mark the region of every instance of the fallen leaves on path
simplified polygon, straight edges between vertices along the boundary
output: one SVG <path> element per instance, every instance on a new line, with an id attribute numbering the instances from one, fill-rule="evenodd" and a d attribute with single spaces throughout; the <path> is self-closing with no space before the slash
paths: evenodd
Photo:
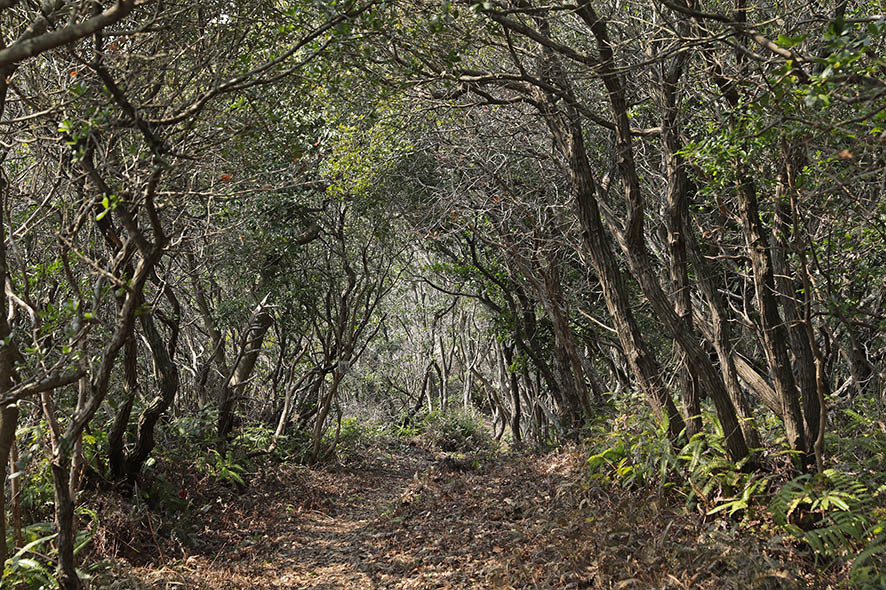
<path id="1" fill-rule="evenodd" d="M 300 470 L 293 477 L 254 483 L 250 492 L 205 530 L 207 551 L 186 556 L 169 566 L 132 568 L 105 587 L 230 589 L 235 588 L 390 589 L 643 588 L 826 588 L 825 579 L 811 579 L 794 562 L 801 557 L 788 545 L 757 540 L 740 531 L 716 527 L 661 501 L 623 490 L 580 491 L 576 484 L 582 463 L 577 453 L 563 452 L 541 456 L 493 455 L 469 461 L 437 456 L 414 445 L 396 454 L 378 454 L 351 468 Z"/>

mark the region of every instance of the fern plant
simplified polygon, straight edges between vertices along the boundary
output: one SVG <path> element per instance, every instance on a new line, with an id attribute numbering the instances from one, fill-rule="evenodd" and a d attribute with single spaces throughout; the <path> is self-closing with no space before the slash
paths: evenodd
<path id="1" fill-rule="evenodd" d="M 54 550 L 53 543 L 58 533 L 52 533 L 54 526 L 52 522 L 38 522 L 23 528 L 22 535 L 26 543 L 7 559 L 0 574 L 0 588 L 19 588 L 31 590 L 47 590 L 58 586 L 58 582 L 54 574 L 55 562 L 52 557 Z M 92 542 L 93 532 L 98 526 L 98 517 L 95 512 L 84 507 L 77 507 L 77 514 L 90 520 L 76 535 L 74 554 L 78 555 Z M 84 571 L 78 569 L 78 575 L 83 580 L 90 580 L 92 571 L 105 567 L 104 563 L 93 564 Z"/>
<path id="2" fill-rule="evenodd" d="M 871 529 L 873 537 L 864 549 L 854 557 L 850 571 L 850 578 L 861 587 L 881 588 L 886 587 L 886 521 L 882 521 Z"/>
<path id="3" fill-rule="evenodd" d="M 883 566 L 883 558 L 886 553 L 886 520 L 881 512 L 873 507 L 886 491 L 886 485 L 874 491 L 853 475 L 828 469 L 817 475 L 801 475 L 783 485 L 773 496 L 769 509 L 775 523 L 805 543 L 818 555 L 832 557 L 843 556 L 852 558 L 853 565 L 851 570 L 853 581 L 862 586 L 879 586 L 886 581 L 886 570 Z"/>

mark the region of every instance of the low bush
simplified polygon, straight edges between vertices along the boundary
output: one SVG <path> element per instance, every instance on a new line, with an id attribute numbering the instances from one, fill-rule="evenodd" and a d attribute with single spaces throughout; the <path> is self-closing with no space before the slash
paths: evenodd
<path id="1" fill-rule="evenodd" d="M 484 451 L 490 449 L 493 445 L 492 439 L 488 432 L 481 422 L 473 416 L 463 411 L 452 411 L 448 412 L 432 412 L 425 416 L 421 423 L 420 430 L 422 438 L 433 448 L 444 452 L 455 453 L 468 453 Z"/>

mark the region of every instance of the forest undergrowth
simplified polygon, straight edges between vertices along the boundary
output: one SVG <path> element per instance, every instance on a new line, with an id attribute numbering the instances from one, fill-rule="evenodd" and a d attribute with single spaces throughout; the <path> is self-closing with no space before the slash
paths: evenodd
<path id="1" fill-rule="evenodd" d="M 111 494 L 97 494 L 91 509 L 106 515 L 91 527 L 87 563 L 98 564 L 89 586 L 96 588 L 714 588 L 823 588 L 878 587 L 876 551 L 859 562 L 862 544 L 853 542 L 851 528 L 821 533 L 823 548 L 802 535 L 831 526 L 835 511 L 873 518 L 884 499 L 840 480 L 833 469 L 824 477 L 791 479 L 784 461 L 769 458 L 768 475 L 732 469 L 717 459 L 717 435 L 695 437 L 682 451 L 670 449 L 661 433 L 617 420 L 587 431 L 581 443 L 553 449 L 515 449 L 492 440 L 485 427 L 468 416 L 434 415 L 413 426 L 383 429 L 345 420 L 336 450 L 325 463 L 311 468 L 275 455 L 231 455 L 199 468 L 170 460 L 152 467 L 155 478 L 144 503 L 133 503 Z M 788 501 L 779 514 L 776 499 Z"/>

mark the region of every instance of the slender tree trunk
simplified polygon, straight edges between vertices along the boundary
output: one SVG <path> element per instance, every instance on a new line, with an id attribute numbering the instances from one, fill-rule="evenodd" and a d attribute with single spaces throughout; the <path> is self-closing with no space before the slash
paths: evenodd
<path id="1" fill-rule="evenodd" d="M 219 392 L 219 412 L 217 428 L 217 445 L 221 450 L 226 446 L 227 440 L 234 427 L 235 407 L 254 368 L 261 351 L 263 341 L 273 322 L 273 318 L 263 302 L 256 307 L 253 313 L 241 340 L 239 356 L 230 375 Z"/>
<path id="2" fill-rule="evenodd" d="M 805 244 L 798 244 L 796 236 L 800 233 L 797 174 L 806 161 L 802 146 L 786 146 L 783 150 L 783 163 L 776 194 L 776 217 L 773 250 L 773 265 L 778 287 L 782 296 L 782 307 L 789 331 L 792 351 L 794 355 L 798 389 L 802 399 L 805 426 L 804 431 L 809 452 L 813 452 L 820 471 L 822 448 L 814 448 L 819 438 L 820 417 L 823 410 L 823 397 L 828 390 L 825 364 L 815 338 L 811 316 L 812 286 L 806 267 Z M 800 277 L 790 279 L 798 274 L 789 268 L 788 254 L 793 251 L 797 254 Z"/>
<path id="3" fill-rule="evenodd" d="M 673 60 L 669 67 L 663 66 L 662 87 L 662 134 L 663 154 L 667 178 L 665 223 L 667 230 L 667 241 L 669 257 L 669 271 L 674 309 L 689 330 L 693 331 L 691 295 L 688 273 L 688 261 L 686 243 L 688 223 L 688 180 L 685 173 L 685 165 L 680 154 L 682 143 L 679 136 L 679 112 L 678 85 L 686 59 L 686 53 L 679 53 Z M 679 379 L 681 395 L 687 427 L 687 434 L 691 436 L 702 431 L 699 387 L 697 380 L 692 377 L 685 359 L 681 364 Z"/>
<path id="4" fill-rule="evenodd" d="M 790 448 L 801 453 L 800 467 L 808 466 L 807 447 L 804 430 L 802 413 L 787 346 L 788 336 L 784 323 L 778 311 L 777 296 L 774 283 L 774 274 L 767 236 L 760 218 L 756 192 L 743 163 L 737 163 L 738 195 L 740 213 L 745 234 L 746 246 L 752 265 L 754 277 L 755 296 L 760 315 L 761 328 L 765 354 L 777 394 L 781 404 L 787 437 Z"/>
<path id="5" fill-rule="evenodd" d="M 568 382 L 568 388 L 571 410 L 574 415 L 569 418 L 572 423 L 580 424 L 582 412 L 589 419 L 592 415 L 592 411 L 585 382 L 584 368 L 581 361 L 572 331 L 569 325 L 568 304 L 563 296 L 558 267 L 556 261 L 550 261 L 549 268 L 543 273 L 545 289 L 548 295 L 549 314 L 553 323 L 556 337 L 565 358 L 566 378 Z"/>
<path id="6" fill-rule="evenodd" d="M 748 447 L 759 448 L 762 444 L 753 417 L 753 413 L 746 399 L 738 380 L 739 373 L 736 367 L 735 357 L 731 342 L 731 333 L 725 304 L 711 277 L 713 273 L 699 252 L 694 238 L 690 233 L 687 242 L 689 254 L 696 271 L 699 286 L 707 301 L 711 312 L 712 325 L 709 331 L 703 321 L 695 322 L 705 334 L 706 338 L 712 342 L 718 358 L 723 379 L 737 412 Z M 767 385 L 770 403 L 775 394 Z"/>
<path id="7" fill-rule="evenodd" d="M 448 408 L 449 402 L 449 371 L 451 364 L 451 352 L 448 356 L 445 346 L 444 336 L 441 329 L 441 333 L 438 338 L 438 342 L 440 350 L 440 369 L 441 391 L 441 407 L 444 411 Z"/>
<path id="8" fill-rule="evenodd" d="M 2 514 L 0 518 L 0 566 L 4 563 L 8 556 L 6 541 L 6 500 L 5 493 L 6 467 L 9 463 L 10 451 L 15 439 L 19 411 L 16 406 L 6 406 L 0 410 L 0 461 L 3 461 L 3 476 L 0 480 L 0 508 L 2 508 Z M 4 369 L 0 365 L 0 380 L 5 380 Z M 0 386 L 4 391 L 12 384 L 10 379 L 10 385 Z"/>
<path id="9" fill-rule="evenodd" d="M 582 139 L 572 134 L 574 143 L 570 150 L 573 195 L 582 225 L 585 244 L 601 284 L 609 313 L 615 325 L 622 348 L 642 390 L 653 409 L 667 421 L 670 439 L 676 443 L 681 437 L 685 424 L 661 379 L 661 371 L 643 339 L 633 314 L 625 286 L 605 233 L 594 196 L 595 188 L 583 153 L 575 153 L 584 148 Z"/>
<path id="10" fill-rule="evenodd" d="M 71 495 L 70 487 L 71 457 L 70 452 L 59 448 L 54 451 L 52 461 L 50 465 L 54 483 L 55 513 L 56 530 L 58 531 L 57 543 L 58 551 L 58 568 L 57 575 L 60 590 L 79 590 L 82 586 L 76 571 L 76 562 L 74 553 L 76 529 L 74 505 L 74 499 Z"/>
<path id="11" fill-rule="evenodd" d="M 5 229 L 6 224 L 4 207 L 6 203 L 7 183 L 4 175 L 0 175 L 0 343 L 0 393 L 5 393 L 13 386 L 15 373 L 15 358 L 18 354 L 12 339 L 11 329 L 6 316 L 7 298 L 5 287 L 8 270 Z M 9 463 L 10 452 L 15 440 L 19 411 L 15 405 L 0 407 L 0 471 L 0 543 L 0 577 L 8 554 L 6 542 L 6 468 Z M 5 72 L 0 72 L 3 78 L 0 82 L 0 116 L 3 112 L 8 84 Z"/>
<path id="12" fill-rule="evenodd" d="M 213 371 L 213 364 L 219 375 L 229 375 L 230 371 L 227 365 L 224 337 L 212 315 L 207 297 L 196 275 L 196 271 L 192 270 L 191 282 L 194 299 L 203 322 L 204 328 L 210 337 L 211 356 L 203 362 L 197 381 L 197 391 L 199 403 L 203 405 L 210 403 L 213 394 L 217 393 L 217 380 Z M 196 268 L 196 262 L 190 259 L 191 269 Z"/>
<path id="13" fill-rule="evenodd" d="M 10 491 L 12 504 L 13 532 L 13 538 L 15 546 L 19 547 L 24 545 L 22 533 L 21 503 L 22 481 L 22 477 L 14 477 L 10 483 Z M 19 459 L 18 444 L 14 441 L 12 445 L 9 461 L 9 476 L 15 474 Z"/>
<path id="14" fill-rule="evenodd" d="M 513 353 L 514 349 L 513 345 L 502 345 L 501 351 L 502 365 L 502 369 L 506 378 L 511 404 L 510 423 L 510 427 L 515 448 L 519 448 L 522 444 L 521 423 L 522 413 L 518 377 L 517 373 L 512 370 L 514 354 Z"/>
<path id="15" fill-rule="evenodd" d="M 686 319 L 678 317 L 662 288 L 651 265 L 645 243 L 644 219 L 645 205 L 633 156 L 632 138 L 624 87 L 615 69 L 614 54 L 604 21 L 597 16 L 590 4 L 583 4 L 577 12 L 583 18 L 594 35 L 601 58 L 601 78 L 606 89 L 616 129 L 618 157 L 618 165 L 624 187 L 628 213 L 625 234 L 625 252 L 633 274 L 662 325 L 683 352 L 690 371 L 714 402 L 730 457 L 735 461 L 742 459 L 749 453 L 739 424 L 735 409 L 719 374 L 702 348 Z"/>
<path id="16" fill-rule="evenodd" d="M 178 338 L 179 320 L 179 305 L 168 285 L 166 294 L 173 306 L 173 316 L 169 321 L 171 334 L 167 345 L 157 329 L 152 314 L 144 314 L 140 316 L 140 322 L 150 348 L 155 369 L 155 376 L 159 392 L 140 415 L 136 430 L 135 446 L 126 461 L 126 477 L 133 484 L 155 445 L 154 431 L 156 424 L 172 403 L 179 388 L 179 370 L 174 358 Z"/>
<path id="17" fill-rule="evenodd" d="M 269 452 L 273 451 L 276 446 L 278 440 L 282 436 L 290 418 L 294 404 L 295 395 L 312 375 L 310 370 L 296 382 L 293 382 L 293 375 L 297 367 L 308 351 L 309 347 L 305 345 L 292 363 L 289 370 L 285 385 L 286 391 L 283 405 L 274 434 L 267 450 Z"/>
<path id="18" fill-rule="evenodd" d="M 322 448 L 322 437 L 323 439 L 325 421 L 329 413 L 338 390 L 339 385 L 345 373 L 345 369 L 341 368 L 337 368 L 333 371 L 332 380 L 326 392 L 321 396 L 321 400 L 315 420 L 312 443 L 312 450 L 309 460 L 309 464 L 313 465 L 320 459 L 320 455 Z"/>
<path id="19" fill-rule="evenodd" d="M 119 481 L 124 476 L 125 468 L 125 440 L 131 416 L 132 409 L 137 393 L 137 338 L 131 338 L 124 344 L 123 365 L 123 389 L 125 397 L 124 403 L 118 409 L 113 426 L 108 436 L 108 461 L 110 474 L 113 479 Z"/>

